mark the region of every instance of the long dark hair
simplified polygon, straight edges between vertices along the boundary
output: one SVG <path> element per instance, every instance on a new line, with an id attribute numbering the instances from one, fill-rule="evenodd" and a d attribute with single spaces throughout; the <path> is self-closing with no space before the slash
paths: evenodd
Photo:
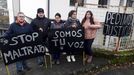
<path id="1" fill-rule="evenodd" d="M 90 23 L 93 24 L 95 24 L 93 16 L 93 13 L 89 10 L 87 11 L 86 12 L 84 18 L 82 20 L 82 26 L 86 20 L 86 17 L 87 13 L 90 13 L 91 17 L 88 19 L 90 19 Z"/>

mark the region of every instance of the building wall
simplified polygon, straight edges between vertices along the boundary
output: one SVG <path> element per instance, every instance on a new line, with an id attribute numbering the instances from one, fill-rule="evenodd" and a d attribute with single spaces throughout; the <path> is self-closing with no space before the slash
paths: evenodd
<path id="1" fill-rule="evenodd" d="M 57 0 L 59 1 L 55 0 L 50 0 L 50 18 L 53 19 L 55 14 L 55 13 L 59 12 L 61 15 L 63 20 L 66 20 L 68 16 L 68 12 L 71 10 L 74 10 L 76 8 L 72 6 L 70 6 L 69 1 L 70 0 Z"/>
<path id="2" fill-rule="evenodd" d="M 98 1 L 100 0 L 86 0 L 86 4 L 87 3 L 84 7 L 79 7 L 78 12 L 78 18 L 80 18 L 80 21 L 82 19 L 85 14 L 85 13 L 87 10 L 91 10 L 93 13 L 95 18 L 97 18 L 100 22 L 104 22 L 105 20 L 105 16 L 107 11 L 116 12 L 118 12 L 118 7 L 114 7 L 102 8 L 98 8 Z M 121 0 L 109 0 L 108 3 L 109 5 L 118 6 L 119 6 L 119 1 Z M 93 4 L 93 5 L 92 6 L 92 4 Z"/>
<path id="3" fill-rule="evenodd" d="M 47 9 L 48 11 L 47 6 L 47 0 L 39 0 L 41 1 L 37 0 L 7 0 L 8 7 L 9 13 L 10 22 L 11 24 L 14 20 L 14 16 L 16 16 L 19 11 L 24 12 L 25 15 L 29 17 L 34 18 L 36 17 L 36 13 L 38 8 L 44 8 L 46 16 L 47 16 L 47 11 L 48 13 Z"/>
<path id="4" fill-rule="evenodd" d="M 45 14 L 48 18 L 48 0 L 13 0 L 8 0 L 8 5 L 9 5 L 8 7 L 10 12 L 9 14 L 14 16 L 18 10 L 19 10 L 25 13 L 26 15 L 27 16 L 33 18 L 37 17 L 36 16 L 37 8 L 44 8 L 45 12 Z M 112 8 L 111 6 L 107 8 L 98 8 L 98 1 L 100 0 L 85 0 L 85 4 L 86 3 L 83 7 L 78 7 L 78 14 L 77 16 L 81 21 L 83 17 L 84 17 L 85 13 L 87 10 L 91 10 L 96 18 L 102 22 L 104 22 L 105 18 L 105 15 L 107 11 L 115 12 L 119 12 L 123 13 L 124 11 L 124 7 L 121 7 L 120 8 L 116 6 L 119 6 L 120 0 L 109 0 L 108 4 L 113 6 Z M 50 6 L 49 11 L 50 9 L 49 17 L 50 19 L 54 19 L 55 12 L 56 13 L 58 12 L 61 13 L 63 21 L 64 20 L 66 20 L 68 16 L 68 12 L 71 10 L 75 9 L 75 6 L 70 6 L 70 0 L 49 0 L 50 2 Z M 130 8 L 128 8 L 126 13 L 133 13 L 134 11 L 134 9 Z M 124 2 L 123 6 L 125 5 L 126 0 L 124 0 Z M 12 1 L 14 2 L 12 4 Z M 11 5 L 13 4 L 14 4 L 15 5 Z M 13 9 L 14 6 L 14 11 Z M 20 3 L 18 2 L 20 1 Z M 94 5 L 91 5 L 92 4 Z"/>
<path id="5" fill-rule="evenodd" d="M 39 8 L 43 8 L 45 13 L 45 16 L 47 16 L 48 12 L 47 14 L 48 10 L 47 12 L 48 8 L 47 10 L 47 3 L 48 5 L 47 0 L 20 0 L 20 11 L 24 12 L 26 16 L 33 18 L 37 17 L 36 16 L 37 10 Z"/>
<path id="6" fill-rule="evenodd" d="M 124 11 L 124 7 L 120 7 L 120 10 L 119 8 L 120 0 L 110 0 L 108 1 L 108 5 L 111 5 L 107 7 L 109 8 L 98 8 L 98 1 L 100 0 L 85 0 L 85 4 L 86 3 L 83 7 L 78 7 L 78 14 L 77 16 L 81 21 L 83 17 L 84 17 L 85 13 L 87 10 L 91 10 L 96 18 L 100 20 L 102 22 L 104 22 L 106 13 L 107 11 L 114 12 L 118 12 L 123 13 Z M 50 18 L 53 19 L 56 12 L 57 12 L 61 13 L 63 21 L 64 20 L 66 20 L 68 15 L 68 12 L 73 9 L 75 9 L 75 8 L 74 6 L 70 6 L 70 0 L 58 0 L 58 3 L 57 0 L 50 0 Z M 126 13 L 133 13 L 134 11 L 132 8 L 128 8 L 126 11 Z M 127 0 L 124 0 L 124 2 L 123 6 L 125 5 L 126 1 Z"/>

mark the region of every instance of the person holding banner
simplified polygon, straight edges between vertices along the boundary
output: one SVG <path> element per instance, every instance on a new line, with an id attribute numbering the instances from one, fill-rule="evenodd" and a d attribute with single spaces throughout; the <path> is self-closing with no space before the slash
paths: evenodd
<path id="1" fill-rule="evenodd" d="M 59 29 L 64 28 L 64 23 L 61 19 L 61 14 L 60 13 L 56 13 L 55 15 L 55 19 L 52 23 L 51 21 L 51 25 L 50 29 Z M 52 53 L 53 59 L 53 64 L 60 64 L 60 50 L 56 50 Z"/>
<path id="2" fill-rule="evenodd" d="M 97 29 L 101 28 L 101 26 L 100 22 L 99 22 L 95 19 L 94 18 L 93 14 L 89 9 L 85 14 L 85 16 L 82 21 L 82 26 L 84 29 L 84 36 L 85 34 L 84 39 L 84 44 L 85 52 L 86 56 L 85 56 L 84 60 L 86 63 L 90 63 L 92 60 L 93 53 L 91 47 L 94 40 L 96 36 Z"/>
<path id="3" fill-rule="evenodd" d="M 80 27 L 80 25 L 81 27 L 80 22 L 77 18 L 77 14 L 76 10 L 71 10 L 68 15 L 68 18 L 66 22 L 65 23 L 65 28 L 73 28 Z M 74 63 L 76 60 L 74 54 L 74 52 L 72 51 L 67 51 L 67 61 L 70 62 L 71 62 L 71 58 Z"/>
<path id="4" fill-rule="evenodd" d="M 4 35 L 4 36 L 8 36 L 6 37 L 10 36 L 23 33 L 32 32 L 33 30 L 30 24 L 25 21 L 25 16 L 23 12 L 18 12 L 16 19 L 16 21 L 11 24 L 8 30 Z M 25 60 L 20 60 L 22 61 L 16 62 L 17 74 L 20 75 L 24 75 L 25 74 L 24 70 L 30 71 L 28 70 L 30 70 L 30 66 L 29 68 Z"/>
<path id="5" fill-rule="evenodd" d="M 42 34 L 43 38 L 43 41 L 46 46 L 47 44 L 46 45 L 47 41 L 47 35 L 48 31 L 50 28 L 51 23 L 49 19 L 45 17 L 44 10 L 43 8 L 39 8 L 37 9 L 37 13 L 36 17 L 31 23 L 32 26 L 34 31 L 36 31 Z M 37 62 L 39 66 L 43 66 L 44 62 L 43 60 L 45 59 L 41 56 L 42 57 L 37 57 Z"/>

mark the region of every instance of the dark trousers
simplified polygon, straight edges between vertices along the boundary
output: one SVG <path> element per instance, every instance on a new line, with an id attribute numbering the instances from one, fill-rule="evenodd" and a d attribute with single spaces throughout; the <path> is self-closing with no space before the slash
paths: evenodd
<path id="1" fill-rule="evenodd" d="M 66 52 L 67 54 L 67 56 L 74 55 L 75 55 L 74 51 L 70 51 L 70 50 Z"/>
<path id="2" fill-rule="evenodd" d="M 56 53 L 55 51 L 52 55 L 54 61 L 60 60 L 60 52 L 58 50 Z"/>
<path id="3" fill-rule="evenodd" d="M 21 60 L 23 61 L 16 62 L 16 67 L 17 71 L 26 69 L 27 67 L 28 69 L 27 62 L 25 60 Z"/>
<path id="4" fill-rule="evenodd" d="M 84 50 L 86 55 L 92 56 L 93 54 L 91 46 L 92 48 L 92 44 L 94 40 L 95 39 L 85 39 L 84 42 Z"/>

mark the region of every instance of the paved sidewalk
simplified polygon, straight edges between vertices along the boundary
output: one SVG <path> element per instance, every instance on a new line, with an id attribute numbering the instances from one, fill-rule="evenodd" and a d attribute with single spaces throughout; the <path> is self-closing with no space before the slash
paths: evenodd
<path id="1" fill-rule="evenodd" d="M 99 74 L 100 75 L 134 75 L 134 64 L 133 66 L 119 69 L 111 70 L 107 70 Z"/>
<path id="2" fill-rule="evenodd" d="M 103 65 L 107 63 L 107 60 L 102 58 L 94 58 L 92 63 L 87 65 L 86 66 L 82 65 L 82 57 L 75 56 L 77 57 L 77 61 L 75 62 L 68 63 L 65 58 L 65 56 L 63 56 L 61 62 L 61 64 L 59 65 L 53 65 L 53 66 L 51 69 L 49 65 L 47 69 L 43 67 L 39 67 L 36 63 L 36 61 L 37 60 L 33 59 L 28 60 L 28 65 L 32 68 L 31 71 L 27 72 L 26 75 L 69 75 L 74 72 L 77 71 L 84 69 L 88 69 L 93 67 L 97 65 L 100 66 L 98 65 Z M 1 60 L 0 62 L 0 75 L 7 75 L 6 71 L 5 66 Z M 9 68 L 11 75 L 17 75 L 16 72 L 15 64 L 11 64 L 10 66 L 9 64 Z"/>

